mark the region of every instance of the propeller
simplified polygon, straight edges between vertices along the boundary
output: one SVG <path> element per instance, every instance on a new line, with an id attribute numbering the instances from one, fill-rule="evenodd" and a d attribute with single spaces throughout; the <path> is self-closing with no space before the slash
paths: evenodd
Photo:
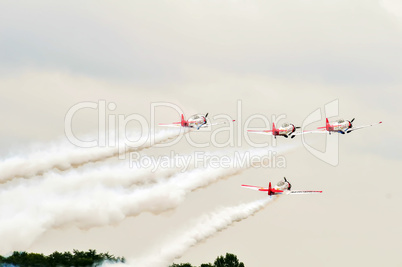
<path id="1" fill-rule="evenodd" d="M 297 127 L 293 124 L 289 124 L 291 125 L 295 128 L 293 129 L 300 129 L 302 127 Z"/>
<path id="2" fill-rule="evenodd" d="M 297 127 L 293 124 L 291 124 L 293 127 L 293 129 L 291 133 L 289 133 L 289 137 L 290 135 L 292 139 L 293 138 L 296 136 L 292 133 L 296 132 L 296 129 L 300 129 L 302 127 Z"/>
<path id="3" fill-rule="evenodd" d="M 284 177 L 284 181 L 288 183 L 288 186 L 289 184 L 288 190 L 291 190 L 291 184 L 287 181 L 286 177 Z"/>
<path id="4" fill-rule="evenodd" d="M 349 128 L 350 129 L 354 128 L 353 127 L 353 124 L 352 124 L 355 119 L 354 117 L 353 119 L 349 121 L 349 125 L 350 123 Z M 349 133 L 353 130 L 347 130 L 349 131 L 345 131 L 348 133 Z"/>
<path id="5" fill-rule="evenodd" d="M 207 124 L 207 119 L 206 119 L 208 115 L 208 113 L 206 113 L 206 115 L 204 117 L 204 123 L 199 125 L 197 128 L 198 131 L 200 128 L 201 127 L 206 124 Z"/>
<path id="6" fill-rule="evenodd" d="M 296 129 L 300 129 L 302 127 L 297 127 L 293 124 L 290 124 L 294 127 L 293 131 L 294 133 Z"/>

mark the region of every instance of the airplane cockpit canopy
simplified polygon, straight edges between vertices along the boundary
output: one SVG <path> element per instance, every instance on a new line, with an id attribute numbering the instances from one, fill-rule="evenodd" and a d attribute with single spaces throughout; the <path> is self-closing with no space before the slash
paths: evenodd
<path id="1" fill-rule="evenodd" d="M 344 119 L 340 119 L 336 122 L 340 123 L 344 123 L 346 121 Z"/>
<path id="2" fill-rule="evenodd" d="M 282 124 L 283 129 L 284 128 L 289 127 L 290 124 L 286 122 Z"/>
<path id="3" fill-rule="evenodd" d="M 277 184 L 277 186 L 281 187 L 285 185 L 285 182 L 283 181 L 279 181 Z"/>
<path id="4" fill-rule="evenodd" d="M 209 124 L 210 122 L 211 121 L 207 118 L 205 118 L 205 115 L 201 114 L 195 114 L 188 118 L 188 121 L 192 122 L 195 121 L 199 122 L 203 122 L 204 117 Z"/>

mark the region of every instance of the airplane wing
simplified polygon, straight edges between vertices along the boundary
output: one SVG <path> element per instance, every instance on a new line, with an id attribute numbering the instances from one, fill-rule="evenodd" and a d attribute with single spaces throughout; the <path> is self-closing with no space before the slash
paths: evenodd
<path id="1" fill-rule="evenodd" d="M 179 124 L 174 124 L 176 123 L 172 124 L 158 124 L 158 126 L 167 127 L 181 127 L 181 126 L 180 122 Z"/>
<path id="2" fill-rule="evenodd" d="M 309 134 L 314 133 L 325 134 L 329 132 L 325 130 L 325 129 L 323 130 L 316 130 L 306 131 L 293 133 L 292 135 L 296 135 Z"/>
<path id="3" fill-rule="evenodd" d="M 249 132 L 258 134 L 269 135 L 273 135 L 272 130 L 266 130 L 262 131 L 258 130 L 246 130 Z"/>
<path id="4" fill-rule="evenodd" d="M 285 189 L 284 193 L 287 194 L 315 194 L 322 193 L 322 191 L 316 191 L 302 190 L 298 190 L 286 191 Z M 268 191 L 268 188 L 264 187 L 255 186 L 249 185 L 244 185 L 243 183 L 242 187 L 245 188 L 257 191 Z M 275 194 L 281 194 L 284 192 L 277 190 L 273 189 L 275 192 Z"/>
<path id="5" fill-rule="evenodd" d="M 200 128 L 205 128 L 210 127 L 216 125 L 227 124 L 227 122 L 223 121 L 224 122 L 219 122 L 210 124 L 208 123 L 201 126 Z M 233 122 L 235 121 L 234 119 Z"/>
<path id="6" fill-rule="evenodd" d="M 242 187 L 253 190 L 257 191 L 268 192 L 269 190 L 269 188 L 265 187 L 254 186 L 250 185 L 241 185 Z M 283 194 L 283 191 L 282 190 L 278 190 L 274 188 L 271 188 L 272 192 L 276 195 Z"/>
<path id="7" fill-rule="evenodd" d="M 352 128 L 347 130 L 348 134 L 349 133 L 355 130 L 362 129 L 368 127 L 374 126 L 382 123 L 382 121 L 379 121 L 381 122 L 370 124 L 371 125 L 367 125 L 355 127 Z"/>
<path id="8" fill-rule="evenodd" d="M 267 191 L 268 189 L 268 188 L 256 186 L 248 185 L 240 185 L 244 188 L 245 188 L 257 191 Z"/>
<path id="9" fill-rule="evenodd" d="M 288 191 L 287 194 L 315 194 L 322 193 L 322 191 L 314 191 L 298 190 L 291 190 L 293 191 Z"/>

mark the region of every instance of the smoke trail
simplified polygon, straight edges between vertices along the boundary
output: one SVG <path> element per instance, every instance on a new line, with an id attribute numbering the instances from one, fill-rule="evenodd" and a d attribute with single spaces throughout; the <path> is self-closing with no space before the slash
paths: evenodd
<path id="1" fill-rule="evenodd" d="M 52 169 L 63 171 L 73 168 L 77 168 L 91 162 L 93 163 L 115 157 L 120 154 L 119 148 L 124 147 L 123 143 L 117 146 L 111 147 L 81 148 L 74 147 L 70 144 L 58 144 L 60 145 L 46 147 L 45 150 L 32 153 L 27 156 L 18 156 L 7 159 L 0 163 L 0 183 L 17 178 L 25 177 L 25 178 L 43 174 L 45 172 Z M 155 137 L 152 143 L 148 135 L 138 142 L 139 146 L 132 147 L 128 147 L 125 152 L 140 151 L 162 143 L 167 142 L 181 134 L 189 133 L 189 130 L 178 129 L 166 130 L 155 133 Z"/>
<path id="2" fill-rule="evenodd" d="M 71 223 L 81 228 L 85 228 L 116 223 L 122 220 L 127 216 L 133 216 L 145 211 L 157 213 L 173 208 L 179 205 L 191 190 L 205 185 L 221 176 L 227 175 L 226 170 L 209 169 L 201 170 L 197 169 L 187 173 L 182 173 L 177 175 L 170 180 L 147 188 L 140 188 L 131 192 L 121 189 L 109 190 L 101 186 L 97 186 L 90 191 L 77 189 L 64 191 L 67 184 L 44 180 L 40 181 L 39 186 L 32 187 L 22 184 L 0 195 L 0 203 L 9 203 L 6 205 L 2 205 L 0 211 L 0 235 L 11 242 L 0 244 L 0 249 L 7 251 L 12 248 L 18 249 L 29 244 L 45 231 L 52 228 L 56 228 Z M 21 236 L 22 232 L 26 234 Z"/>
<path id="3" fill-rule="evenodd" d="M 154 167 L 142 168 L 135 167 L 127 168 L 127 164 L 103 165 L 105 166 L 95 167 L 89 164 L 86 169 L 78 171 L 79 170 L 72 170 L 66 173 L 53 172 L 53 171 L 48 172 L 42 176 L 37 176 L 33 177 L 28 180 L 22 179 L 15 179 L 0 187 L 0 193 L 6 191 L 13 193 L 13 188 L 22 185 L 27 188 L 38 187 L 43 189 L 43 193 L 47 193 L 47 189 L 61 194 L 71 192 L 77 192 L 87 190 L 97 186 L 103 186 L 109 188 L 127 188 L 135 186 L 143 186 L 152 184 L 163 181 L 180 171 L 178 168 L 159 168 L 154 171 Z"/>
<path id="4" fill-rule="evenodd" d="M 180 234 L 178 238 L 169 242 L 146 257 L 140 259 L 129 261 L 128 265 L 132 266 L 153 267 L 164 267 L 169 265 L 176 259 L 181 257 L 188 249 L 213 236 L 232 225 L 233 223 L 241 221 L 253 215 L 264 208 L 273 198 L 267 198 L 244 204 L 241 204 L 237 206 L 223 208 L 217 211 L 202 217 L 194 227 Z"/>
<path id="5" fill-rule="evenodd" d="M 20 250 L 25 248 L 43 233 L 50 229 L 68 225 L 74 225 L 83 229 L 99 226 L 114 224 L 122 221 L 128 216 L 135 216 L 143 212 L 151 212 L 156 214 L 175 208 L 182 203 L 188 194 L 195 190 L 209 185 L 219 180 L 224 179 L 250 168 L 251 164 L 236 166 L 236 162 L 233 157 L 231 166 L 224 168 L 213 166 L 195 169 L 185 173 L 179 173 L 169 179 L 148 187 L 141 187 L 133 190 L 124 188 L 107 188 L 103 185 L 96 185 L 89 191 L 87 186 L 81 188 L 79 182 L 75 184 L 75 190 L 69 190 L 71 186 L 61 181 L 55 182 L 47 182 L 52 179 L 40 179 L 38 186 L 27 186 L 23 183 L 0 194 L 0 203 L 7 203 L 0 206 L 0 236 L 10 242 L 0 244 L 0 251 Z M 263 151 L 254 151 L 255 156 Z"/>

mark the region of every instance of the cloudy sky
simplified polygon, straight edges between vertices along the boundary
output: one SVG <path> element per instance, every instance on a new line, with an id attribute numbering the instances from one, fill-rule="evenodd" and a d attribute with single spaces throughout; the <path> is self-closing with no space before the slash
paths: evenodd
<path id="1" fill-rule="evenodd" d="M 402 264 L 400 253 L 402 234 L 401 196 L 398 191 L 402 183 L 398 177 L 402 146 L 399 123 L 402 80 L 402 5 L 398 0 L 324 1 L 309 0 L 271 1 L 86 1 L 15 1 L 1 0 L 0 5 L 0 102 L 1 109 L 0 154 L 2 160 L 22 153 L 33 146 L 65 139 L 65 117 L 69 109 L 79 103 L 104 101 L 116 103 L 116 109 L 107 114 L 139 114 L 150 121 L 152 102 L 173 102 L 188 116 L 195 113 L 226 114 L 238 120 L 240 129 L 234 136 L 243 135 L 245 120 L 255 114 L 262 114 L 271 120 L 271 116 L 287 115 L 285 120 L 300 125 L 314 111 L 335 100 L 339 102 L 339 117 L 355 120 L 356 126 L 383 120 L 384 124 L 339 137 L 339 164 L 332 166 L 315 157 L 304 148 L 300 137 L 290 140 L 278 139 L 277 146 L 295 146 L 291 153 L 285 153 L 286 168 L 252 169 L 194 192 L 175 210 L 156 215 L 146 213 L 125 220 L 116 225 L 80 230 L 73 225 L 46 232 L 29 247 L 29 251 L 49 253 L 55 250 L 87 249 L 93 248 L 129 258 L 145 254 L 155 246 L 192 224 L 192 220 L 219 207 L 235 205 L 265 196 L 239 188 L 242 183 L 265 185 L 286 175 L 296 189 L 323 189 L 323 195 L 283 197 L 254 216 L 235 225 L 187 251 L 177 262 L 189 262 L 196 264 L 213 261 L 216 256 L 229 252 L 235 253 L 248 266 L 262 266 L 269 257 L 271 264 L 320 266 L 359 265 L 370 266 L 387 264 L 392 267 Z M 73 132 L 83 135 L 96 132 L 98 128 L 97 110 L 86 110 L 76 114 L 73 123 Z M 197 150 L 184 140 L 175 146 L 144 152 L 149 154 L 190 153 Z M 161 107 L 156 110 L 156 122 L 177 121 L 178 113 L 168 108 Z M 325 146 L 325 138 L 308 136 L 308 140 L 321 149 Z M 244 143 L 222 149 L 231 150 L 252 148 Z M 191 133 L 192 138 L 207 138 L 209 133 Z M 264 137 L 250 136 L 257 142 L 265 142 Z M 221 150 L 211 145 L 205 150 L 213 152 Z M 255 126 L 261 126 L 261 122 L 255 121 Z"/>

